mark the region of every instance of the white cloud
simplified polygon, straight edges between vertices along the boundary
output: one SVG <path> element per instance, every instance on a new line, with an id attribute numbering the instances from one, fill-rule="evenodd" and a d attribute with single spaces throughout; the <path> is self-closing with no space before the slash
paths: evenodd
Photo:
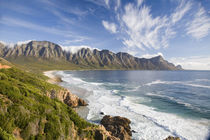
<path id="1" fill-rule="evenodd" d="M 8 44 L 7 43 L 3 41 L 0 40 L 0 43 L 4 45 Z"/>
<path id="2" fill-rule="evenodd" d="M 116 33 L 117 31 L 117 29 L 116 24 L 112 23 L 110 23 L 106 21 L 104 21 L 103 19 L 102 24 L 105 28 L 106 29 L 112 33 Z"/>
<path id="3" fill-rule="evenodd" d="M 186 13 L 187 12 L 190 10 L 192 5 L 189 1 L 187 2 L 184 0 L 182 0 L 178 7 L 176 8 L 175 12 L 171 15 L 172 23 L 175 23 L 182 19 L 183 17 Z"/>
<path id="4" fill-rule="evenodd" d="M 99 6 L 101 6 L 105 8 L 107 8 L 107 6 L 104 0 L 85 0 L 89 2 L 90 2 Z"/>
<path id="5" fill-rule="evenodd" d="M 169 59 L 169 61 L 177 65 L 181 65 L 184 69 L 195 70 L 210 70 L 210 56 L 194 56 L 192 57 L 183 57 L 173 58 Z"/>
<path id="6" fill-rule="evenodd" d="M 131 47 L 135 47 L 139 48 L 143 50 L 146 48 L 149 48 L 158 49 L 162 47 L 168 47 L 168 39 L 174 34 L 173 30 L 171 30 L 169 26 L 168 19 L 166 16 L 162 17 L 156 17 L 154 18 L 150 13 L 150 8 L 146 6 L 140 7 L 142 8 L 137 7 L 133 4 L 129 3 L 131 4 L 126 5 L 125 8 L 125 12 L 122 16 L 122 21 L 120 21 L 123 28 L 128 36 L 123 39 L 123 42 L 125 46 Z"/>
<path id="7" fill-rule="evenodd" d="M 15 43 L 11 43 L 10 41 L 10 43 L 2 41 L 0 41 L 0 43 L 1 43 L 6 47 L 10 48 L 14 47 Z"/>
<path id="8" fill-rule="evenodd" d="M 152 58 L 158 56 L 162 56 L 163 58 L 163 54 L 160 52 L 156 53 L 158 54 L 145 54 L 140 57 L 145 58 L 149 58 L 147 59 Z"/>
<path id="9" fill-rule="evenodd" d="M 107 5 L 108 8 L 109 6 L 109 0 L 104 0 L 106 5 Z"/>
<path id="10" fill-rule="evenodd" d="M 210 30 L 210 18 L 206 13 L 206 12 L 203 7 L 200 7 L 198 11 L 196 13 L 193 20 L 188 23 L 187 26 L 188 26 L 186 30 L 187 30 L 187 34 L 192 36 L 193 37 L 197 39 L 200 39 L 208 35 L 208 34 Z"/>
<path id="11" fill-rule="evenodd" d="M 119 15 L 118 20 L 120 24 L 120 32 L 124 33 L 125 36 L 122 38 L 123 42 L 123 43 L 127 48 L 128 52 L 130 50 L 134 50 L 138 51 L 138 49 L 143 49 L 141 50 L 150 49 L 154 49 L 167 48 L 169 45 L 169 40 L 175 36 L 176 32 L 174 28 L 175 24 L 183 18 L 191 8 L 192 4 L 188 2 L 182 0 L 174 11 L 171 15 L 159 16 L 154 17 L 151 13 L 151 7 L 149 7 L 145 5 L 143 5 L 143 0 L 136 0 L 136 4 L 134 3 L 129 3 L 125 5 L 124 12 L 117 14 Z"/>
<path id="12" fill-rule="evenodd" d="M 137 0 L 137 5 L 138 7 L 142 4 L 144 0 Z"/>
<path id="13" fill-rule="evenodd" d="M 24 41 L 18 41 L 16 44 L 19 46 L 23 44 L 26 44 L 32 41 L 33 40 L 28 40 Z"/>
<path id="14" fill-rule="evenodd" d="M 11 48 L 15 46 L 16 45 L 20 46 L 21 45 L 26 44 L 32 41 L 33 40 L 26 40 L 24 41 L 19 41 L 15 43 L 13 42 L 8 42 L 0 41 L 0 43 L 4 44 L 5 46 Z"/>
<path id="15" fill-rule="evenodd" d="M 86 39 L 83 38 L 79 38 L 81 39 L 68 40 L 65 40 L 60 43 L 64 45 L 70 45 L 68 44 L 75 43 L 82 42 Z"/>
<path id="16" fill-rule="evenodd" d="M 62 49 L 68 52 L 70 52 L 74 54 L 76 53 L 83 48 L 89 48 L 91 50 L 97 49 L 97 48 L 93 48 L 89 46 L 85 45 L 75 46 L 65 46 L 59 45 L 63 48 Z M 98 50 L 99 50 L 100 49 L 98 49 Z"/>
<path id="17" fill-rule="evenodd" d="M 117 10 L 120 6 L 121 5 L 121 1 L 120 0 L 116 0 L 115 11 L 117 11 Z"/>
<path id="18" fill-rule="evenodd" d="M 87 10 L 80 9 L 77 7 L 73 6 L 69 7 L 69 5 L 65 5 L 62 3 L 57 3 L 50 0 L 39 0 L 39 2 L 43 3 L 47 6 L 45 8 L 50 11 L 56 10 L 60 10 L 67 13 L 76 15 L 81 17 L 82 16 L 86 15 L 88 12 Z"/>

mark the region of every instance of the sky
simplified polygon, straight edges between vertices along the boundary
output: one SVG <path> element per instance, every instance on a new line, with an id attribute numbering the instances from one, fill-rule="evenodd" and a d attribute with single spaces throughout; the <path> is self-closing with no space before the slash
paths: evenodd
<path id="1" fill-rule="evenodd" d="M 138 57 L 142 57 L 149 58 L 157 55 L 161 55 L 167 60 L 176 64 L 181 64 L 183 68 L 187 69 L 204 70 L 210 70 L 210 0 L 0 0 L 0 41 L 8 43 L 27 42 L 27 40 L 50 41 L 60 45 L 65 49 L 69 50 L 73 50 L 84 47 L 103 49 L 107 49 L 114 52 L 126 52 Z"/>

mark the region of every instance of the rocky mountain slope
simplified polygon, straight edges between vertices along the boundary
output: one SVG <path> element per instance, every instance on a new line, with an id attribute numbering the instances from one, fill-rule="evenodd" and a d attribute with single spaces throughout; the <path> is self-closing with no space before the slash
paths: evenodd
<path id="1" fill-rule="evenodd" d="M 31 64 L 36 63 L 37 65 L 46 63 L 50 62 L 54 66 L 57 64 L 61 64 L 66 66 L 66 69 L 79 67 L 85 69 L 124 69 L 147 70 L 178 70 L 183 69 L 179 66 L 176 66 L 168 61 L 164 60 L 162 56 L 158 56 L 150 59 L 140 58 L 135 57 L 127 53 L 120 52 L 118 53 L 114 53 L 108 50 L 104 50 L 100 51 L 96 49 L 92 50 L 88 48 L 84 48 L 75 53 L 68 52 L 62 49 L 62 47 L 54 43 L 46 41 L 32 41 L 28 43 L 20 45 L 16 45 L 13 47 L 8 47 L 5 45 L 0 43 L 0 56 L 15 63 L 20 64 L 27 64 L 27 62 Z"/>

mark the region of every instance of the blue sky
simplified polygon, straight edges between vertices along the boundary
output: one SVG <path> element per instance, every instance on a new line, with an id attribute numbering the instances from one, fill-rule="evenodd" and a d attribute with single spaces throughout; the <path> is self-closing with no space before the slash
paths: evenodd
<path id="1" fill-rule="evenodd" d="M 206 69 L 210 70 L 210 0 L 35 0 L 31 1 L 27 0 L 0 0 L 0 40 L 4 42 L 11 43 L 28 40 L 49 40 L 62 46 L 66 49 L 71 48 L 89 47 L 101 49 L 108 49 L 115 52 L 127 52 L 138 57 L 151 57 L 160 54 L 166 59 L 176 64 L 180 64 L 187 69 Z"/>

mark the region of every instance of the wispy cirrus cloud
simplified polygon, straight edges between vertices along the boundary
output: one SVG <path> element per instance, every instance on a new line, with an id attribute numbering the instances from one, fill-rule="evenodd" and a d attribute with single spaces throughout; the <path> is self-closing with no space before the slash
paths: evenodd
<path id="1" fill-rule="evenodd" d="M 183 15 L 184 17 L 186 13 L 191 9 L 192 5 L 192 3 L 188 1 L 189 2 L 187 2 L 183 0 L 182 0 L 178 6 L 175 10 L 174 14 L 173 12 L 171 16 L 172 23 L 174 23 L 174 24 L 183 18 Z"/>
<path id="2" fill-rule="evenodd" d="M 88 14 L 88 10 L 81 9 L 78 7 L 70 6 L 66 5 L 61 2 L 57 1 L 53 1 L 55 2 L 48 0 L 40 0 L 40 2 L 45 4 L 47 6 L 46 9 L 48 9 L 49 11 L 58 10 L 65 12 L 69 14 L 72 14 L 80 17 L 83 16 L 87 15 Z M 53 10 L 49 10 L 50 8 L 53 8 Z"/>
<path id="3" fill-rule="evenodd" d="M 55 27 L 44 26 L 37 24 L 24 20 L 18 19 L 11 17 L 1 17 L 0 22 L 0 24 L 3 24 L 9 26 L 16 26 L 26 28 L 31 30 L 35 30 L 44 32 L 53 34 L 58 35 L 65 37 L 81 37 L 74 34 L 76 33 L 74 33 L 64 29 L 55 28 Z"/>
<path id="4" fill-rule="evenodd" d="M 103 19 L 102 24 L 105 28 L 106 29 L 110 32 L 112 33 L 116 33 L 117 32 L 117 28 L 115 23 L 109 23 L 108 21 L 104 21 Z"/>
<path id="5" fill-rule="evenodd" d="M 105 0 L 86 0 L 84 1 L 90 2 L 96 5 L 101 6 L 105 8 L 108 8 L 106 4 Z"/>
<path id="6" fill-rule="evenodd" d="M 208 34 L 210 30 L 210 18 L 207 14 L 204 8 L 202 7 L 201 6 L 195 14 L 192 21 L 188 22 L 187 26 L 188 26 L 186 30 L 188 35 L 192 36 L 193 38 L 200 39 L 208 35 Z"/>
<path id="7" fill-rule="evenodd" d="M 121 4 L 121 1 L 120 0 L 116 0 L 116 4 L 114 8 L 115 8 L 115 11 L 117 11 Z"/>
<path id="8" fill-rule="evenodd" d="M 158 49 L 162 47 L 168 47 L 168 41 L 175 33 L 171 28 L 170 21 L 168 17 L 167 16 L 159 17 L 161 16 L 155 17 L 154 18 L 150 12 L 151 10 L 150 8 L 146 6 L 142 6 L 140 9 L 139 6 L 135 6 L 135 4 L 130 3 L 125 6 L 125 11 L 120 19 L 122 19 L 120 22 L 127 37 L 123 38 L 123 44 L 129 48 L 138 48 L 144 50 L 149 48 Z"/>
<path id="9" fill-rule="evenodd" d="M 60 43 L 60 44 L 65 45 L 69 45 L 73 43 L 80 43 L 84 41 L 85 40 L 89 39 L 90 38 L 82 37 L 78 39 L 69 40 L 65 40 L 61 42 Z"/>
<path id="10" fill-rule="evenodd" d="M 151 7 L 146 5 L 143 0 L 136 0 L 135 4 L 130 2 L 125 4 L 124 8 L 120 11 L 116 11 L 117 23 L 113 23 L 117 26 L 114 28 L 118 29 L 121 34 L 122 43 L 126 46 L 122 49 L 128 52 L 132 52 L 132 54 L 136 54 L 138 49 L 144 50 L 149 49 L 153 49 L 157 50 L 161 48 L 165 48 L 169 47 L 169 43 L 171 39 L 175 37 L 177 33 L 180 30 L 184 31 L 185 25 L 184 23 L 190 18 L 194 12 L 196 11 L 192 8 L 197 6 L 191 1 L 181 0 L 177 2 L 176 1 L 177 5 L 171 13 L 159 16 L 154 16 L 151 11 Z M 198 24 L 198 17 L 197 20 L 193 21 L 192 25 L 187 28 L 186 34 L 192 34 L 195 32 L 199 34 L 194 35 L 194 37 L 198 36 L 202 37 L 207 34 L 209 29 L 206 28 L 210 26 L 207 23 L 207 18 L 200 10 L 196 15 L 200 14 L 200 20 L 202 20 L 204 24 L 195 30 L 195 28 Z M 178 31 L 177 28 L 181 28 Z M 109 23 L 108 21 L 105 22 Z M 110 32 L 113 33 L 115 32 Z"/>

